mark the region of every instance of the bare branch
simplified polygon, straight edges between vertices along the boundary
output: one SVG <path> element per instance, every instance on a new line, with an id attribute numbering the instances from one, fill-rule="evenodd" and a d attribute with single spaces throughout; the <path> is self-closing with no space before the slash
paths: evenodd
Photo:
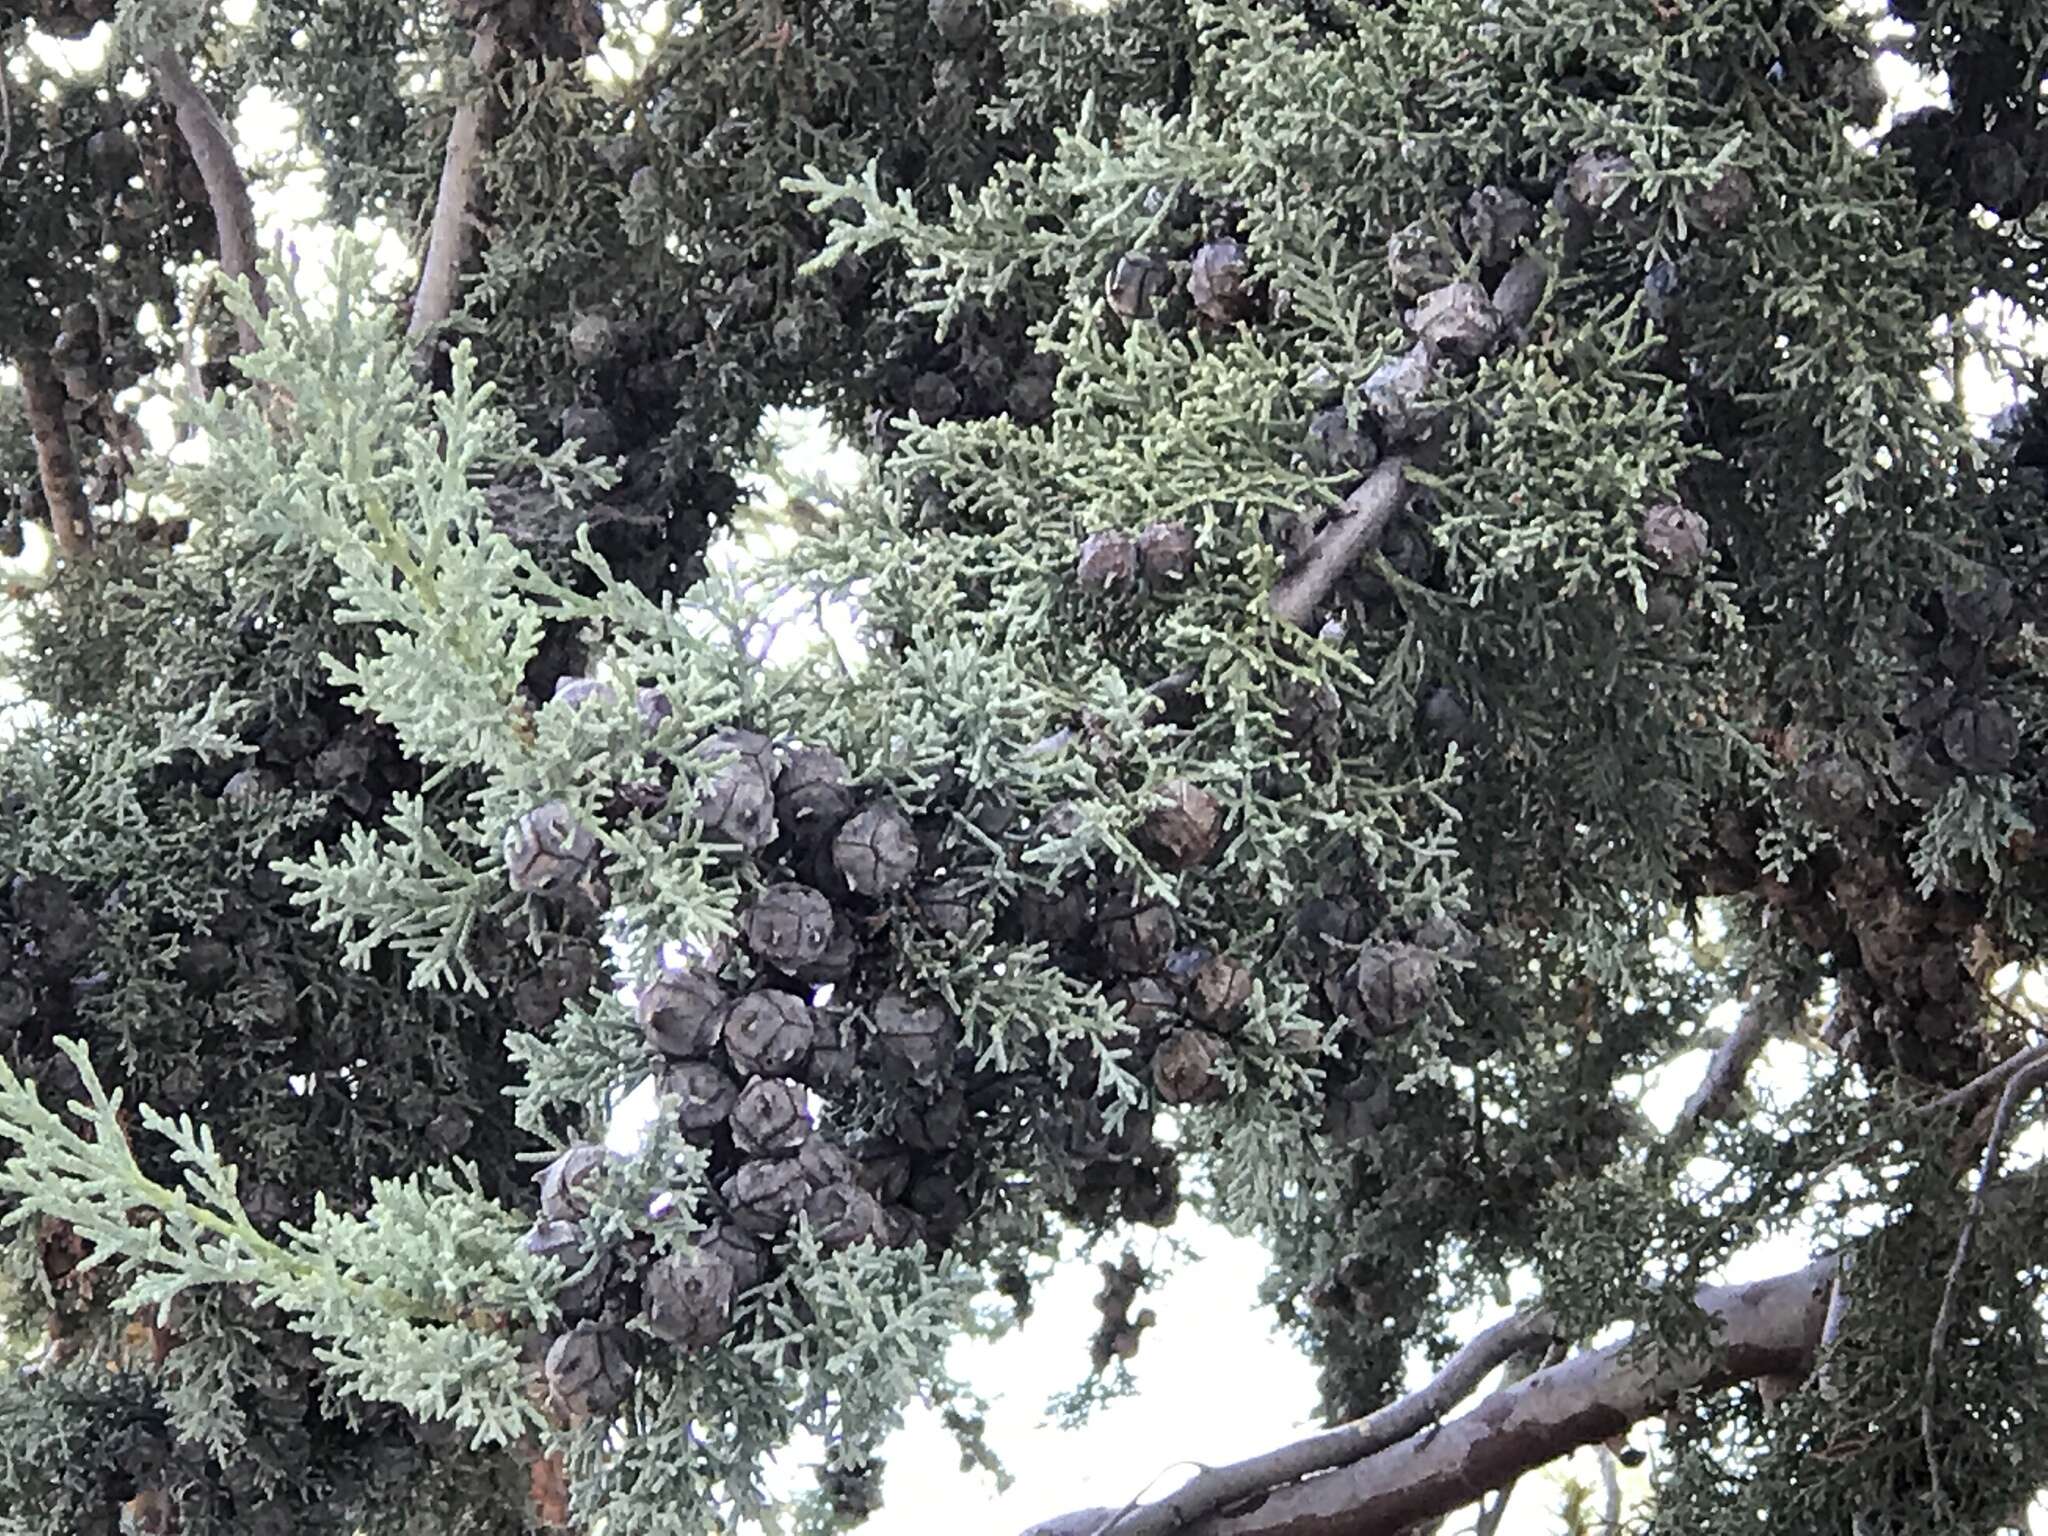
<path id="1" fill-rule="evenodd" d="M 267 288 L 256 265 L 257 247 L 255 218 L 248 186 L 236 159 L 233 145 L 221 116 L 174 52 L 167 49 L 148 55 L 147 64 L 166 100 L 172 105 L 178 129 L 199 171 L 215 216 L 221 267 L 229 276 L 246 281 L 259 315 L 269 313 Z M 253 352 L 258 339 L 248 322 L 237 320 L 241 350 Z"/>
<path id="2" fill-rule="evenodd" d="M 1213 1512 L 1277 1486 L 1356 1461 L 1409 1438 L 1436 1422 L 1478 1388 L 1492 1371 L 1515 1356 L 1553 1342 L 1556 1327 L 1547 1312 L 1533 1311 L 1506 1318 L 1470 1340 L 1425 1387 L 1373 1414 L 1247 1461 L 1207 1468 L 1167 1498 L 1120 1513 L 1105 1529 L 1117 1536 L 1165 1536 Z"/>
<path id="3" fill-rule="evenodd" d="M 1599 1463 L 1604 1492 L 1603 1519 L 1603 1536 L 1619 1536 L 1622 1508 L 1622 1493 L 1618 1472 L 1618 1460 L 1613 1452 L 1603 1447 L 1599 1452 Z"/>
<path id="4" fill-rule="evenodd" d="M 1665 1144 L 1674 1149 L 1686 1144 L 1701 1124 L 1726 1116 L 1752 1065 L 1768 1038 L 1784 1026 L 1797 1005 L 1791 988 L 1778 980 L 1764 983 L 1745 1008 L 1729 1036 L 1715 1052 L 1701 1081 L 1682 1109 Z"/>
<path id="5" fill-rule="evenodd" d="M 1965 1109 L 2014 1074 L 2048 1061 L 2048 1041 L 2042 1041 L 2021 1049 L 1968 1082 L 1926 1105 L 1926 1112 L 1931 1113 L 1949 1109 Z"/>
<path id="6" fill-rule="evenodd" d="M 2021 1099 L 2048 1079 L 2048 1062 L 2036 1062 L 2012 1074 L 1999 1100 L 1945 1282 L 1931 1337 L 1920 1403 L 1921 1426 L 1935 1508 L 1944 1513 L 1947 1507 L 1934 1421 L 1934 1402 L 1938 1388 L 1941 1364 L 1971 1246 L 1997 1171 L 2012 1113 Z"/>
<path id="7" fill-rule="evenodd" d="M 475 202 L 485 156 L 497 131 L 496 99 L 488 78 L 500 55 L 497 19 L 492 14 L 479 23 L 468 60 L 481 81 L 457 111 L 448 136 L 435 205 L 408 328 L 408 337 L 421 341 L 433 334 L 453 313 L 461 277 L 471 257 Z"/>
<path id="8" fill-rule="evenodd" d="M 1407 459 L 1396 456 L 1385 461 L 1343 501 L 1340 515 L 1318 533 L 1302 566 L 1276 583 L 1269 597 L 1269 609 L 1275 616 L 1300 628 L 1307 628 L 1313 612 L 1365 550 L 1376 545 L 1411 490 L 1405 478 Z"/>
<path id="9" fill-rule="evenodd" d="M 66 395 L 46 353 L 32 344 L 15 356 L 26 411 L 37 452 L 40 481 L 50 513 L 52 533 L 60 553 L 75 558 L 88 554 L 93 542 L 92 517 L 84 493 L 65 409 Z"/>
<path id="10" fill-rule="evenodd" d="M 1416 1436 L 1346 1467 L 1276 1491 L 1254 1510 L 1192 1526 L 1202 1536 L 1386 1536 L 1417 1520 L 1463 1507 L 1484 1493 L 1585 1444 L 1593 1445 L 1668 1406 L 1686 1391 L 1714 1390 L 1763 1375 L 1793 1373 L 1811 1366 L 1837 1261 L 1832 1255 L 1796 1272 L 1748 1285 L 1706 1288 L 1695 1301 L 1718 1325 L 1715 1343 L 1687 1353 L 1642 1348 L 1634 1338 L 1574 1358 L 1495 1393 L 1431 1434 Z"/>

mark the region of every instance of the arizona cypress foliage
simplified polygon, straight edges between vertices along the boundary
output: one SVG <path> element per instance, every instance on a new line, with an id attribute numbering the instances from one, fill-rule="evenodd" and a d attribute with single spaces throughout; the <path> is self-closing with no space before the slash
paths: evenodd
<path id="1" fill-rule="evenodd" d="M 1019 1307 L 1074 1231 L 1112 1242 L 1192 1205 L 1271 1251 L 1265 1297 L 1318 1362 L 1332 1423 L 1373 1414 L 1426 1363 L 1457 1385 L 1357 1434 L 1197 1477 L 1185 1507 L 1077 1514 L 1073 1530 L 1391 1531 L 1450 1513 L 1565 1451 L 1655 1415 L 1666 1427 L 1644 1516 L 1658 1530 L 1991 1531 L 2041 1487 L 2039 1179 L 2001 1172 L 2048 1073 L 2024 988 L 2043 936 L 2040 611 L 2048 431 L 2017 336 L 2042 317 L 2048 27 L 2031 5 L 1934 0 L 1871 17 L 1795 0 L 1110 4 L 650 8 L 602 3 L 188 7 L 76 0 L 0 10 L 7 78 L 0 486 L 8 496 L 12 706 L 0 775 L 0 1113 L 10 1379 L 0 1397 L 0 1500 L 21 1530 L 713 1532 L 773 1514 L 766 1460 L 802 1433 L 825 1447 L 807 1522 L 850 1525 L 886 1491 L 881 1444 L 921 1395 L 980 1458 L 976 1393 L 946 1362 L 991 1288 Z M 709 562 L 780 405 L 814 405 L 871 463 L 772 556 Z M 323 268 L 266 247 L 250 208 L 267 166 L 230 124 L 278 102 L 326 200 Z M 1135 1260 L 1108 1275 L 1083 1404 L 1143 1369 Z M 1813 1269 L 1737 1293 L 1700 1289 L 1757 1238 L 1813 1241 Z M 1541 1301 L 1454 1359 L 1453 1316 L 1535 1280 Z M 1874 65 L 1881 47 L 1947 84 L 1941 105 L 1898 112 Z M 1712 1056 L 1675 1126 L 1652 1123 L 1645 1080 Z M 1523 1431 L 1457 1413 L 1478 1350 Z M 633 1151 L 606 1147 L 620 1101 L 651 1080 L 660 1108 Z M 858 643 L 788 638 L 801 614 L 846 617 Z M 1988 424 L 1966 411 L 1965 379 L 2019 399 Z M 104 43 L 103 69 L 59 67 L 50 39 Z M 147 393 L 176 402 L 179 444 L 143 431 Z M 1644 1348 L 1593 1353 L 1587 1342 L 1625 1319 Z"/>

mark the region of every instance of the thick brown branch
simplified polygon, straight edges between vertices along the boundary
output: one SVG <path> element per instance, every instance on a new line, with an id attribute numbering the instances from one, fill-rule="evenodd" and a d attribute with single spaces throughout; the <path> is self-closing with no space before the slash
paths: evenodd
<path id="1" fill-rule="evenodd" d="M 1303 564 L 1276 583 L 1269 597 L 1269 609 L 1277 617 L 1300 628 L 1308 628 L 1313 613 L 1345 573 L 1367 549 L 1376 545 L 1405 501 L 1410 488 L 1405 478 L 1407 460 L 1397 457 L 1386 460 L 1344 501 L 1339 515 L 1318 533 Z"/>
<path id="2" fill-rule="evenodd" d="M 196 84 L 178 56 L 166 48 L 149 56 L 147 63 L 164 96 L 173 109 L 178 129 L 199 171 L 215 216 L 221 267 L 230 276 L 246 282 L 259 315 L 269 313 L 266 285 L 256 265 L 257 243 L 255 217 L 248 186 L 237 161 L 231 139 L 219 112 Z M 253 351 L 258 341 L 250 324 L 238 320 L 238 337 L 242 351 Z"/>
<path id="3" fill-rule="evenodd" d="M 1114 1536 L 1161 1536 L 1187 1527 L 1202 1516 L 1270 1488 L 1348 1464 L 1411 1437 L 1436 1422 L 1479 1387 L 1493 1370 L 1517 1355 L 1551 1342 L 1556 1328 L 1547 1313 L 1534 1311 L 1507 1318 L 1473 1338 L 1423 1388 L 1368 1416 L 1242 1462 L 1207 1468 L 1166 1499 L 1133 1509 L 1108 1525 L 1109 1511 L 1092 1511 L 1097 1526 Z M 1049 1536 L 1052 1528 L 1041 1527 L 1027 1536 Z"/>
<path id="4" fill-rule="evenodd" d="M 27 416 L 36 447 L 41 485 L 49 508 L 52 533 L 60 552 L 76 558 L 89 552 L 93 541 L 91 514 L 83 492 L 80 473 L 65 412 L 66 394 L 46 354 L 31 345 L 15 356 Z"/>
<path id="5" fill-rule="evenodd" d="M 1389 1536 L 1416 1521 L 1461 1508 L 1487 1492 L 1582 1446 L 1597 1444 L 1670 1405 L 1684 1392 L 1717 1389 L 1763 1375 L 1800 1373 L 1809 1368 L 1820 1334 L 1837 1260 L 1830 1256 L 1789 1275 L 1747 1285 L 1704 1289 L 1696 1301 L 1718 1324 L 1714 1345 L 1687 1355 L 1649 1350 L 1634 1358 L 1634 1340 L 1585 1353 L 1501 1390 L 1433 1433 L 1415 1436 L 1359 1462 L 1274 1492 L 1253 1510 L 1191 1526 L 1201 1536 Z"/>
<path id="6" fill-rule="evenodd" d="M 471 257 L 475 223 L 474 208 L 485 157 L 497 130 L 496 96 L 488 78 L 500 54 L 496 19 L 488 16 L 478 27 L 469 58 L 480 83 L 457 111 L 447 139 L 437 196 L 408 328 L 408 336 L 418 341 L 432 335 L 453 313 L 460 281 Z"/>

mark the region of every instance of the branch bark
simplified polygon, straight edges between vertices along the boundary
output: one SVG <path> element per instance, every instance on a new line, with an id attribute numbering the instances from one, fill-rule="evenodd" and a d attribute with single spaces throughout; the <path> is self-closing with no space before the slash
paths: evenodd
<path id="1" fill-rule="evenodd" d="M 37 452 L 40 481 L 50 513 L 52 533 L 60 553 L 77 559 L 88 554 L 93 542 L 92 522 L 65 413 L 66 395 L 47 354 L 32 344 L 15 356 L 27 416 Z"/>
<path id="2" fill-rule="evenodd" d="M 485 156 L 498 129 L 496 101 L 487 79 L 501 54 L 496 17 L 488 16 L 478 26 L 469 57 L 471 67 L 484 80 L 458 110 L 449 132 L 426 250 L 408 324 L 408 337 L 419 342 L 432 335 L 452 315 L 461 278 L 471 258 L 475 199 Z"/>
<path id="3" fill-rule="evenodd" d="M 221 116 L 174 52 L 167 49 L 148 55 L 147 64 L 174 113 L 178 129 L 197 166 L 215 216 L 221 266 L 229 276 L 246 281 L 258 313 L 268 315 L 269 303 L 266 286 L 256 264 L 257 245 L 255 217 L 248 186 L 236 159 L 233 145 Z M 252 326 L 238 318 L 238 338 L 243 351 L 253 351 L 258 341 Z"/>
<path id="4" fill-rule="evenodd" d="M 1517 1315 L 1478 1335 L 1425 1389 L 1365 1419 L 1229 1467 L 1208 1469 L 1173 1496 L 1118 1516 L 1099 1508 L 1035 1526 L 1026 1536 L 1067 1536 L 1105 1530 L 1112 1536 L 1160 1536 L 1183 1529 L 1191 1536 L 1387 1536 L 1452 1511 L 1579 1447 L 1599 1444 L 1692 1391 L 1711 1391 L 1765 1375 L 1800 1375 L 1811 1369 L 1841 1256 L 1831 1255 L 1792 1273 L 1752 1284 L 1702 1289 L 1695 1300 L 1716 1323 L 1714 1343 L 1684 1356 L 1647 1349 L 1637 1358 L 1633 1339 L 1550 1366 L 1491 1394 L 1470 1411 L 1444 1424 L 1440 1417 L 1511 1355 L 1551 1339 L 1555 1324 L 1542 1312 Z"/>
<path id="5" fill-rule="evenodd" d="M 1556 1325 L 1547 1313 L 1535 1310 L 1502 1320 L 1470 1340 L 1425 1387 L 1370 1415 L 1245 1461 L 1205 1469 L 1167 1498 L 1115 1515 L 1105 1510 L 1088 1511 L 1104 1536 L 1162 1536 L 1186 1528 L 1203 1516 L 1274 1487 L 1340 1467 L 1412 1437 L 1435 1422 L 1475 1391 L 1492 1371 L 1519 1354 L 1554 1341 Z M 1058 1526 L 1040 1526 L 1026 1536 L 1055 1536 Z"/>
<path id="6" fill-rule="evenodd" d="M 1701 1081 L 1682 1109 L 1665 1144 L 1675 1149 L 1687 1143 L 1701 1124 L 1726 1116 L 1754 1061 L 1769 1037 L 1783 1026 L 1797 1006 L 1791 989 L 1781 981 L 1766 982 L 1742 1012 L 1731 1034 L 1715 1052 Z"/>
<path id="7" fill-rule="evenodd" d="M 1365 550 L 1376 545 L 1411 491 L 1405 477 L 1407 459 L 1396 456 L 1385 461 L 1342 502 L 1342 512 L 1317 535 L 1302 566 L 1276 583 L 1269 597 L 1270 612 L 1284 621 L 1306 630 L 1315 609 Z"/>
<path id="8" fill-rule="evenodd" d="M 1412 1522 L 1461 1508 L 1485 1493 L 1582 1446 L 1596 1444 L 1668 1406 L 1686 1391 L 1715 1390 L 1766 1374 L 1798 1374 L 1812 1364 L 1838 1259 L 1832 1255 L 1796 1272 L 1749 1285 L 1706 1288 L 1696 1301 L 1718 1324 L 1713 1345 L 1688 1354 L 1650 1351 L 1632 1359 L 1633 1339 L 1575 1357 L 1502 1390 L 1432 1434 L 1417 1436 L 1343 1468 L 1276 1491 L 1254 1510 L 1190 1527 L 1198 1536 L 1389 1536 Z"/>

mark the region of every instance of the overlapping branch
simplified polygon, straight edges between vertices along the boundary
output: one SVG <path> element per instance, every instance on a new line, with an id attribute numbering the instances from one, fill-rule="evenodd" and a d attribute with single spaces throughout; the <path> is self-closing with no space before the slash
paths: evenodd
<path id="1" fill-rule="evenodd" d="M 1373 1416 L 1230 1468 L 1211 1469 L 1173 1498 L 1117 1517 L 1101 1509 L 1041 1525 L 1027 1536 L 1060 1536 L 1101 1531 L 1113 1536 L 1187 1531 L 1193 1536 L 1394 1536 L 1412 1525 L 1450 1512 L 1580 1447 L 1597 1445 L 1667 1407 L 1686 1391 L 1709 1391 L 1768 1375 L 1803 1375 L 1814 1361 L 1840 1259 L 1830 1255 L 1795 1272 L 1747 1285 L 1705 1288 L 1695 1302 L 1713 1321 L 1713 1343 L 1684 1353 L 1645 1347 L 1634 1338 L 1563 1361 L 1498 1390 L 1455 1420 L 1440 1418 L 1505 1358 L 1549 1339 L 1552 1325 L 1540 1312 L 1509 1319 L 1474 1339 L 1428 1387 Z M 1215 1501 L 1193 1511 L 1189 1491 L 1227 1485 L 1236 1503 L 1221 1513 Z M 1351 1457 L 1333 1463 L 1348 1445 Z"/>
<path id="2" fill-rule="evenodd" d="M 498 129 L 498 111 L 488 77 L 499 59 L 501 47 L 496 16 L 487 16 L 478 24 L 468 61 L 482 82 L 460 106 L 449 131 L 427 246 L 412 304 L 407 336 L 417 342 L 431 336 L 453 313 L 461 279 L 474 251 L 475 205 L 485 157 Z"/>
<path id="3" fill-rule="evenodd" d="M 89 552 L 93 541 L 92 523 L 65 411 L 66 395 L 47 354 L 31 344 L 15 356 L 25 410 L 37 452 L 40 481 L 49 510 L 52 533 L 60 552 L 76 558 Z"/>
<path id="4" fill-rule="evenodd" d="M 167 49 L 149 55 L 147 65 L 174 114 L 179 131 L 197 166 L 215 216 L 221 267 L 229 276 L 246 281 L 259 315 L 269 313 L 267 288 L 256 264 L 258 246 L 252 199 L 223 119 L 176 54 Z M 249 322 L 237 319 L 238 338 L 242 351 L 253 351 L 258 341 Z"/>

